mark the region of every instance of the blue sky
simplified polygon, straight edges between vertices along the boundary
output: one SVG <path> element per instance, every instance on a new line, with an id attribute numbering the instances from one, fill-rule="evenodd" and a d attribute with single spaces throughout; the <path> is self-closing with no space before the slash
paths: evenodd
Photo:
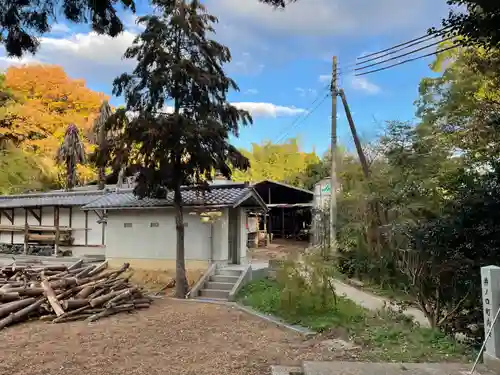
<path id="1" fill-rule="evenodd" d="M 278 141 L 290 137 L 299 137 L 304 149 L 322 153 L 328 149 L 330 140 L 330 127 L 331 101 L 328 97 L 316 110 L 303 119 L 311 109 L 312 101 L 324 94 L 325 76 L 331 75 L 331 59 L 334 54 L 338 56 L 340 68 L 351 65 L 358 56 L 383 49 L 424 34 L 429 26 L 439 26 L 440 19 L 448 13 L 444 0 L 302 0 L 283 11 L 276 11 L 253 0 L 204 0 L 209 11 L 218 16 L 217 39 L 231 48 L 233 60 L 226 70 L 239 84 L 241 91 L 232 93 L 230 99 L 253 114 L 255 124 L 241 130 L 240 138 L 234 140 L 235 145 L 248 148 L 253 143 L 259 143 L 265 140 Z M 41 39 L 41 47 L 37 56 L 27 56 L 20 61 L 8 59 L 0 53 L 0 68 L 13 64 L 42 62 L 62 65 L 72 77 L 85 79 L 89 88 L 111 94 L 111 81 L 121 73 L 133 68 L 133 62 L 121 60 L 123 53 L 140 29 L 135 24 L 135 15 L 123 13 L 127 26 L 126 32 L 114 39 L 93 34 L 86 26 L 59 23 L 53 26 L 52 32 Z M 431 74 L 428 66 L 430 58 L 359 78 L 355 78 L 348 67 L 340 76 L 340 86 L 345 90 L 360 136 L 367 142 L 381 133 L 386 120 L 412 120 L 414 116 L 413 102 L 417 97 L 417 89 L 420 79 Z M 346 119 L 339 99 L 338 124 L 339 142 L 351 148 L 352 144 Z M 150 11 L 146 2 L 138 2 L 138 15 Z M 112 104 L 123 104 L 122 98 L 112 98 Z"/>

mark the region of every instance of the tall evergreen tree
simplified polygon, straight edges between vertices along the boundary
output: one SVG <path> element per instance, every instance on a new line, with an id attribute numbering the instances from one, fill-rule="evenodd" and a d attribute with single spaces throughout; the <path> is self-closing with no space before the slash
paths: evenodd
<path id="1" fill-rule="evenodd" d="M 176 264 L 176 296 L 184 299 L 188 287 L 185 273 L 183 204 L 180 186 L 195 185 L 202 189 L 206 181 L 211 181 L 213 170 L 218 170 L 229 179 L 232 166 L 243 169 L 248 168 L 250 162 L 228 141 L 231 134 L 238 136 L 239 123 L 246 124 L 252 121 L 249 114 L 230 105 L 227 97 L 229 90 L 238 90 L 236 83 L 224 74 L 223 65 L 231 61 L 230 49 L 209 38 L 214 32 L 213 26 L 217 19 L 208 13 L 199 0 L 153 0 L 152 5 L 159 11 L 154 15 L 140 17 L 138 21 L 146 27 L 125 54 L 126 58 L 137 60 L 137 65 L 131 74 L 123 74 L 114 81 L 114 94 L 125 96 L 127 108 L 117 111 L 116 119 L 125 117 L 125 111 L 135 114 L 129 122 L 117 121 L 121 125 L 120 140 L 113 152 L 116 158 L 131 165 L 130 150 L 134 152 L 134 164 L 138 162 L 140 167 L 134 192 L 140 197 L 165 197 L 168 191 L 173 191 L 177 233 Z M 166 109 L 169 103 L 173 105 L 170 111 Z"/>
<path id="2" fill-rule="evenodd" d="M 79 134 L 79 131 L 75 124 L 70 124 L 67 129 L 62 143 L 57 152 L 57 160 L 58 164 L 64 164 L 66 171 L 66 179 L 65 184 L 67 189 L 70 190 L 77 185 L 78 179 L 76 168 L 78 164 L 81 164 L 85 162 L 85 153 L 83 143 Z"/>
<path id="3" fill-rule="evenodd" d="M 105 187 L 106 174 L 105 173 L 106 166 L 105 153 L 103 152 L 107 146 L 107 137 L 106 124 L 113 114 L 112 110 L 107 99 L 102 104 L 100 108 L 100 112 L 94 123 L 93 131 L 96 139 L 97 146 L 96 153 L 92 156 L 95 158 L 95 162 L 98 167 L 98 189 L 102 191 Z"/>

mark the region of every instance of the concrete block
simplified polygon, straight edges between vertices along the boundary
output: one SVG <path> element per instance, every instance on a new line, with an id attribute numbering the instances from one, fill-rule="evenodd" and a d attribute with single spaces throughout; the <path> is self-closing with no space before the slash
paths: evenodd
<path id="1" fill-rule="evenodd" d="M 226 276 L 234 276 L 238 277 L 241 275 L 242 271 L 238 270 L 226 269 L 222 268 L 216 270 L 215 275 Z"/>
<path id="2" fill-rule="evenodd" d="M 212 282 L 233 283 L 232 284 L 234 285 L 237 281 L 239 278 L 239 276 L 228 276 L 216 275 L 212 275 L 214 276 L 210 276 L 209 281 Z"/>

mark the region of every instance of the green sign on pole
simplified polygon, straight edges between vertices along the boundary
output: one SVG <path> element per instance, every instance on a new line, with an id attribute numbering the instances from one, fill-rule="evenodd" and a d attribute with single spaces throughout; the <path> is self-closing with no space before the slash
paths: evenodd
<path id="1" fill-rule="evenodd" d="M 325 192 L 327 193 L 331 192 L 331 188 L 330 184 L 328 184 L 324 186 L 321 190 L 321 192 Z"/>

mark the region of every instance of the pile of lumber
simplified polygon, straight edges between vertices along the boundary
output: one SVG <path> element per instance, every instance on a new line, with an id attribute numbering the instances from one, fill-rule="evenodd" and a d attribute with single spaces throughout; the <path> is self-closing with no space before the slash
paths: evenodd
<path id="1" fill-rule="evenodd" d="M 95 265 L 85 265 L 81 260 L 71 266 L 57 265 L 52 266 L 32 265 L 10 265 L 6 267 L 0 268 L 0 330 L 10 325 L 32 319 L 46 320 L 55 323 L 79 320 L 85 320 L 92 322 L 107 316 L 122 312 L 129 312 L 136 309 L 148 308 L 152 300 L 144 295 L 138 287 L 131 285 L 127 279 L 119 276 L 129 268 L 129 264 L 125 263 L 119 270 L 106 270 L 108 261 Z"/>

